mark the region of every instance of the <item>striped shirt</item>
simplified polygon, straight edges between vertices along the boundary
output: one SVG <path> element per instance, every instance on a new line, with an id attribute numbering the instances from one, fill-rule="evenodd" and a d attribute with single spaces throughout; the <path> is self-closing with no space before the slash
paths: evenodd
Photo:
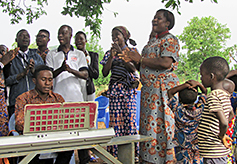
<path id="1" fill-rule="evenodd" d="M 207 97 L 207 98 L 201 120 L 200 121 L 198 129 L 198 142 L 200 155 L 205 158 L 216 158 L 225 157 L 229 153 L 229 149 L 226 148 L 219 137 L 218 137 L 220 132 L 219 125 L 219 121 L 214 113 L 218 111 L 223 111 L 226 118 L 228 121 L 229 115 L 229 114 L 232 109 L 230 101 L 230 97 L 228 93 L 222 90 L 218 89 L 217 90 L 213 90 Z"/>
<path id="2" fill-rule="evenodd" d="M 120 59 L 116 54 L 113 58 L 113 60 L 111 68 L 110 85 L 109 87 L 111 88 L 112 85 L 116 83 L 125 85 L 127 87 L 131 87 L 131 81 L 132 81 L 134 76 L 133 73 L 128 70 L 125 65 L 122 59 Z M 104 57 L 100 63 L 100 64 L 104 65 L 106 64 L 108 60 L 111 55 L 110 50 L 105 53 Z M 129 48 L 125 45 L 122 49 L 124 52 L 124 50 L 137 51 L 137 52 L 139 51 L 135 48 Z"/>

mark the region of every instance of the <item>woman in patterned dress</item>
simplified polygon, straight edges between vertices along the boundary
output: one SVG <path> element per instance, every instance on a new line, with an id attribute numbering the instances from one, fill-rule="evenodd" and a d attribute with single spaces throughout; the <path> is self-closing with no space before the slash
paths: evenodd
<path id="1" fill-rule="evenodd" d="M 140 150 L 139 152 L 141 157 L 142 163 L 170 164 L 173 163 L 173 155 L 174 155 L 172 139 L 174 132 L 174 115 L 166 103 L 168 103 L 167 90 L 179 84 L 179 79 L 173 71 L 177 68 L 179 57 L 179 46 L 178 39 L 174 35 L 170 34 L 168 30 L 172 29 L 174 25 L 174 15 L 169 11 L 160 8 L 156 13 L 152 22 L 153 29 L 147 44 L 144 48 L 141 57 L 138 53 L 130 52 L 124 55 L 119 56 L 126 61 L 133 61 L 140 64 L 140 72 L 142 85 L 143 85 L 141 94 L 142 98 L 141 102 L 140 125 L 140 135 L 147 135 L 153 137 L 152 141 L 140 143 Z"/>
<path id="2" fill-rule="evenodd" d="M 117 26 L 112 29 L 112 37 L 113 43 L 111 49 L 105 53 L 104 57 L 100 63 L 104 66 L 102 71 L 105 78 L 111 70 L 111 74 L 110 81 L 108 91 L 106 92 L 106 96 L 109 97 L 109 111 L 110 119 L 109 126 L 114 128 L 115 134 L 116 136 L 133 135 L 137 134 L 136 123 L 136 89 L 132 87 L 134 72 L 137 70 L 132 62 L 125 62 L 116 55 L 119 53 L 123 53 L 126 51 L 136 51 L 136 48 L 129 48 L 127 44 L 128 39 L 133 46 L 136 45 L 135 41 L 131 40 L 129 31 L 125 27 L 121 26 Z M 111 146 L 107 149 L 113 156 L 117 157 L 117 146 Z M 136 155 L 138 158 L 138 146 L 136 146 Z"/>
<path id="3" fill-rule="evenodd" d="M 9 122 L 8 113 L 6 100 L 5 93 L 5 82 L 3 70 L 4 66 L 8 64 L 11 60 L 13 60 L 17 53 L 18 49 L 8 51 L 8 48 L 4 45 L 0 45 L 0 137 L 3 136 L 7 136 L 8 134 L 8 120 Z"/>

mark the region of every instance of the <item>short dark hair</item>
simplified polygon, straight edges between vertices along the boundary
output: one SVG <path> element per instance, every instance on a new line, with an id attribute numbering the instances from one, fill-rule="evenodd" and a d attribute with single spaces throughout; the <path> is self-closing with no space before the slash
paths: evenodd
<path id="1" fill-rule="evenodd" d="M 6 45 L 2 44 L 1 43 L 0 47 L 3 46 L 6 50 L 7 52 L 7 48 L 8 49 Z M 0 54 L 3 55 L 3 53 L 4 52 L 0 51 Z M 6 52 L 5 51 L 5 53 L 6 53 Z"/>
<path id="2" fill-rule="evenodd" d="M 193 104 L 196 100 L 198 95 L 197 91 L 196 93 L 193 89 L 184 88 L 186 89 L 184 89 L 179 92 L 180 101 L 184 104 Z"/>
<path id="3" fill-rule="evenodd" d="M 63 25 L 59 28 L 67 27 L 69 31 L 71 34 L 71 36 L 73 31 L 72 28 L 68 25 Z"/>
<path id="4" fill-rule="evenodd" d="M 16 35 L 16 39 L 20 33 L 24 31 L 29 32 L 25 29 L 22 29 L 18 31 Z"/>
<path id="5" fill-rule="evenodd" d="M 206 72 L 210 74 L 212 73 L 217 77 L 217 81 L 221 81 L 225 79 L 225 78 L 229 72 L 229 66 L 226 60 L 222 57 L 218 56 L 213 56 L 215 57 L 210 57 L 204 60 L 201 66 L 201 68 L 204 68 Z"/>
<path id="6" fill-rule="evenodd" d="M 237 75 L 234 75 L 228 78 L 229 79 L 234 82 L 235 86 L 235 90 L 233 91 L 237 91 Z"/>
<path id="7" fill-rule="evenodd" d="M 87 38 L 86 34 L 82 31 L 78 31 L 75 36 L 80 35 L 78 34 L 83 34 L 86 40 L 87 40 Z"/>
<path id="8" fill-rule="evenodd" d="M 45 65 L 40 65 L 36 67 L 33 75 L 34 78 L 38 78 L 37 77 L 40 71 L 48 70 L 52 72 L 53 74 L 53 69 L 52 68 Z"/>
<path id="9" fill-rule="evenodd" d="M 168 27 L 169 31 L 170 30 L 174 27 L 175 21 L 174 14 L 171 12 L 165 9 L 160 9 L 156 12 L 163 12 L 164 16 L 169 23 L 170 21 L 170 25 Z"/>
<path id="10" fill-rule="evenodd" d="M 3 44 L 0 44 L 0 46 L 3 46 L 7 48 L 7 46 Z"/>
<path id="11" fill-rule="evenodd" d="M 45 29 L 41 29 L 41 31 L 40 29 L 38 33 L 41 32 L 47 33 L 50 38 L 50 32 L 49 31 Z"/>

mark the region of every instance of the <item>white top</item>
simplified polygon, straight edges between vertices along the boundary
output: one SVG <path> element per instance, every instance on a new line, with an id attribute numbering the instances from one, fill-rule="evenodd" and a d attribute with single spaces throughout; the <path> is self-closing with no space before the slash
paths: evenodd
<path id="1" fill-rule="evenodd" d="M 89 55 L 85 56 L 86 58 L 87 64 L 90 65 L 91 63 L 91 58 L 88 51 L 86 49 L 86 53 Z"/>
<path id="2" fill-rule="evenodd" d="M 21 53 L 24 58 L 23 60 L 23 58 L 20 58 L 24 68 L 26 68 L 26 62 L 25 64 L 24 60 L 25 59 L 25 61 L 29 61 L 27 60 L 27 56 L 26 56 L 29 50 L 28 48 L 25 52 L 24 52 L 20 50 L 19 49 L 19 53 Z"/>
<path id="3" fill-rule="evenodd" d="M 67 72 L 68 71 L 65 71 L 61 73 L 54 79 L 54 82 L 53 91 L 57 93 L 62 95 L 66 102 L 73 102 L 84 101 L 83 96 L 82 90 L 86 90 L 81 88 L 86 86 L 86 80 L 81 79 L 72 74 Z M 68 56 L 66 62 L 70 67 L 71 68 L 79 71 L 82 68 L 87 68 L 87 64 L 85 56 L 83 52 L 74 48 L 75 49 L 68 51 Z M 54 49 L 54 50 L 49 51 L 46 57 L 46 65 L 53 68 L 55 70 L 61 67 L 63 60 L 64 62 L 65 56 L 63 51 L 58 51 L 58 49 Z"/>

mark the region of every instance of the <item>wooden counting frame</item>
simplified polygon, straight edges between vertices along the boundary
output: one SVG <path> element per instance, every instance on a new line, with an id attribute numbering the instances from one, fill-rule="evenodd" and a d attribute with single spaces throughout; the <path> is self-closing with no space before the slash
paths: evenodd
<path id="1" fill-rule="evenodd" d="M 25 108 L 25 112 L 24 135 L 27 134 L 42 132 L 51 132 L 59 130 L 64 130 L 87 129 L 95 127 L 96 123 L 97 113 L 97 109 L 98 103 L 96 102 L 80 102 L 76 103 L 74 102 L 72 103 L 60 103 L 42 104 L 26 105 Z"/>

